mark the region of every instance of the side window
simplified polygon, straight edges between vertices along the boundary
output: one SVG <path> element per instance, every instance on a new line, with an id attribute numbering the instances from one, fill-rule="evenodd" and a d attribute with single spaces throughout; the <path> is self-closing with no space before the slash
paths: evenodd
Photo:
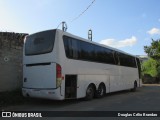
<path id="1" fill-rule="evenodd" d="M 113 64 L 115 64 L 115 62 L 113 54 L 113 50 L 107 49 L 105 47 L 105 56 L 104 54 L 106 63 Z"/>
<path id="2" fill-rule="evenodd" d="M 82 58 L 81 45 L 81 41 L 77 40 L 77 53 L 78 59 L 81 59 Z"/>
<path id="3" fill-rule="evenodd" d="M 78 47 L 77 40 L 72 39 L 71 42 L 72 46 L 71 44 L 72 48 L 73 54 L 73 59 L 78 59 Z"/>
<path id="4" fill-rule="evenodd" d="M 89 44 L 88 42 L 88 51 L 89 55 L 88 58 L 90 61 L 94 61 L 95 56 L 95 52 L 94 45 L 93 44 Z"/>
<path id="5" fill-rule="evenodd" d="M 92 57 L 92 61 L 96 61 L 94 62 L 98 61 L 97 54 L 97 48 L 96 50 L 97 46 L 93 44 L 92 45 L 92 53 L 91 51 Z"/>
<path id="6" fill-rule="evenodd" d="M 136 67 L 136 62 L 134 57 L 133 56 L 131 62 L 132 60 L 132 67 Z"/>
<path id="7" fill-rule="evenodd" d="M 88 49 L 87 44 L 84 43 L 86 42 L 80 41 L 80 49 L 81 53 L 80 51 L 81 54 L 80 59 L 85 60 L 89 59 L 88 58 L 88 54 L 87 49 Z"/>
<path id="8" fill-rule="evenodd" d="M 102 47 L 96 46 L 95 47 L 95 61 L 98 62 L 104 62 L 103 55 L 103 51 Z"/>
<path id="9" fill-rule="evenodd" d="M 120 65 L 119 54 L 118 52 L 114 52 L 114 60 L 116 65 Z"/>
<path id="10" fill-rule="evenodd" d="M 70 45 L 70 39 L 69 41 L 68 37 L 64 36 L 63 38 L 65 51 L 67 57 L 70 58 L 71 58 L 72 53 L 70 47 L 71 43 Z"/>
<path id="11" fill-rule="evenodd" d="M 118 53 L 119 61 L 120 61 L 120 65 L 123 65 L 123 57 L 121 53 Z"/>
<path id="12" fill-rule="evenodd" d="M 108 59 L 107 52 L 105 48 L 101 48 L 101 61 L 99 62 L 108 63 Z"/>
<path id="13" fill-rule="evenodd" d="M 125 54 L 119 53 L 120 65 L 125 66 L 127 66 L 127 56 Z"/>
<path id="14" fill-rule="evenodd" d="M 136 67 L 136 65 L 135 58 L 131 56 L 121 53 L 119 53 L 120 65 L 125 66 L 132 67 Z"/>
<path id="15" fill-rule="evenodd" d="M 64 44 L 66 55 L 67 57 L 73 59 L 77 59 L 78 57 L 78 53 L 77 48 L 78 44 L 77 46 L 77 41 L 69 37 L 65 36 L 63 37 L 64 43 Z"/>
<path id="16" fill-rule="evenodd" d="M 133 57 L 128 55 L 127 58 L 126 62 L 127 66 L 132 67 L 136 67 L 136 65 L 135 58 Z"/>
<path id="17" fill-rule="evenodd" d="M 110 64 L 114 64 L 124 66 L 132 67 L 136 67 L 136 63 L 135 58 L 129 55 L 128 55 L 111 50 L 107 48 L 106 48 L 96 45 L 86 42 L 69 37 L 65 36 L 63 36 L 64 45 L 66 56 L 71 59 L 85 60 L 88 61 L 103 63 Z"/>

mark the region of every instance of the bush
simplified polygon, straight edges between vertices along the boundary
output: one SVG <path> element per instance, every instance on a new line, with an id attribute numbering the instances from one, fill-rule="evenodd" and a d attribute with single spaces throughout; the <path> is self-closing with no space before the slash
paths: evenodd
<path id="1" fill-rule="evenodd" d="M 148 74 L 144 74 L 144 77 L 143 75 L 142 80 L 143 84 L 155 84 L 160 83 L 160 79 L 157 77 L 152 77 L 152 76 Z"/>

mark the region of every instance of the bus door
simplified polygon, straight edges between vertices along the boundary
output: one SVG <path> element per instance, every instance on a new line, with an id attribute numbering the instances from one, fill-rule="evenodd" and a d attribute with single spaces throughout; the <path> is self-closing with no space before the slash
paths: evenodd
<path id="1" fill-rule="evenodd" d="M 66 99 L 73 98 L 77 98 L 77 75 L 66 75 L 65 78 L 65 97 Z"/>

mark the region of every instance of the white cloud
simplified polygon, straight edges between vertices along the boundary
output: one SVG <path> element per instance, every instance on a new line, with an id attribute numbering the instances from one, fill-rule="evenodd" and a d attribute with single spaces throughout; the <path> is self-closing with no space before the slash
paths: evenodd
<path id="1" fill-rule="evenodd" d="M 160 29 L 156 28 L 152 28 L 152 29 L 146 32 L 151 35 L 157 34 L 160 34 Z"/>
<path id="2" fill-rule="evenodd" d="M 116 41 L 118 40 L 113 39 L 109 39 L 101 40 L 100 43 L 106 45 L 117 48 L 131 46 L 133 46 L 135 43 L 136 45 L 137 39 L 135 36 L 131 36 L 133 37 L 122 40 Z"/>

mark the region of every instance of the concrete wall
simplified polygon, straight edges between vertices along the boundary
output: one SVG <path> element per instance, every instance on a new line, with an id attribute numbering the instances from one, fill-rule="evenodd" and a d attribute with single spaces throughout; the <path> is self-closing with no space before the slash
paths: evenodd
<path id="1" fill-rule="evenodd" d="M 1 32 L 0 35 L 0 92 L 9 91 L 10 91 L 21 88 L 22 86 L 22 55 L 23 43 L 24 35 L 27 35 L 25 34 L 13 33 Z"/>

